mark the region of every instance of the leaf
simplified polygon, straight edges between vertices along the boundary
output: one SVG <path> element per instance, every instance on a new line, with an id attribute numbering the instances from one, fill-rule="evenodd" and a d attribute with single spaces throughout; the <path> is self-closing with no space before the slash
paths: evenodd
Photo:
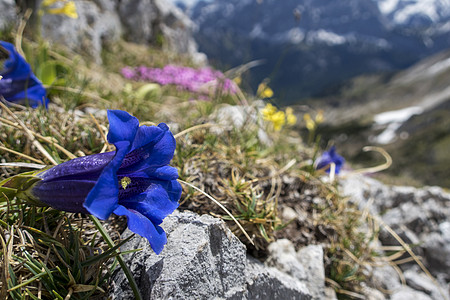
<path id="1" fill-rule="evenodd" d="M 154 83 L 150 83 L 142 86 L 135 92 L 135 96 L 139 99 L 143 99 L 141 100 L 147 99 L 147 97 L 155 97 L 160 94 L 160 87 L 158 84 Z"/>
<path id="2" fill-rule="evenodd" d="M 110 248 L 106 251 L 101 254 L 98 255 L 91 258 L 87 259 L 81 263 L 81 266 L 84 267 L 95 264 L 96 263 L 102 260 L 117 256 L 121 254 L 115 251 L 118 249 L 124 244 L 130 240 L 133 236 L 134 235 L 130 235 L 129 237 L 123 240 L 118 244 L 113 247 Z"/>
<path id="3" fill-rule="evenodd" d="M 28 289 L 26 289 L 26 292 L 28 295 L 29 296 L 34 300 L 42 300 L 32 294 L 30 290 Z"/>
<path id="4" fill-rule="evenodd" d="M 0 186 L 0 201 L 6 201 L 6 199 L 11 199 L 16 196 L 17 192 L 17 189 L 9 188 Z"/>
<path id="5" fill-rule="evenodd" d="M 21 284 L 15 285 L 15 286 L 8 289 L 8 292 L 10 292 L 18 289 L 22 287 L 26 286 L 36 280 L 43 276 L 47 275 L 48 274 L 44 271 L 39 273 L 27 280 L 22 282 Z"/>
<path id="6" fill-rule="evenodd" d="M 45 85 L 52 85 L 56 80 L 57 79 L 56 68 L 57 63 L 55 62 L 50 61 L 42 64 L 39 69 L 38 77 L 42 82 Z"/>

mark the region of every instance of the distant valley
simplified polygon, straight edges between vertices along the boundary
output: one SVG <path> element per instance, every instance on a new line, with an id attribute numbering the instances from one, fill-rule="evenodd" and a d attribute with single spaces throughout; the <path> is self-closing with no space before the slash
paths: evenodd
<path id="1" fill-rule="evenodd" d="M 398 184 L 438 185 L 450 188 L 450 113 L 450 51 L 445 51 L 421 61 L 403 71 L 389 75 L 367 75 L 354 78 L 333 95 L 306 101 L 307 106 L 315 110 L 324 109 L 326 122 L 319 129 L 323 141 L 332 141 L 343 155 L 356 166 L 365 167 L 378 164 L 383 161 L 381 155 L 374 153 L 364 153 L 361 149 L 367 145 L 381 146 L 392 156 L 393 162 L 392 167 L 382 173 L 401 179 Z"/>
<path id="2" fill-rule="evenodd" d="M 434 0 L 421 1 L 355 0 L 329 1 L 299 0 L 218 0 L 207 2 L 199 2 L 187 11 L 198 27 L 195 37 L 201 51 L 206 53 L 211 63 L 225 70 L 257 59 L 264 62 L 246 73 L 246 81 L 250 90 L 254 90 L 261 81 L 268 78 L 280 104 L 294 104 L 307 98 L 332 94 L 351 78 L 362 74 L 387 72 L 405 69 L 423 58 L 441 51 L 450 46 L 450 5 L 448 1 Z"/>

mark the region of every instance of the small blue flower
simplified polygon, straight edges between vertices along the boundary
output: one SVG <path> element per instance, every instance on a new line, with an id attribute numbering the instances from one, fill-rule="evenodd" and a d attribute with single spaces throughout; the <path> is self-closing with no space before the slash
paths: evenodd
<path id="1" fill-rule="evenodd" d="M 317 170 L 325 168 L 327 173 L 330 173 L 330 169 L 329 165 L 332 163 L 336 164 L 335 165 L 335 174 L 339 174 L 340 170 L 346 160 L 343 157 L 336 153 L 335 148 L 335 146 L 332 146 L 329 151 L 325 151 L 318 159 L 316 162 L 316 168 Z"/>
<path id="2" fill-rule="evenodd" d="M 0 40 L 0 46 L 9 52 L 9 57 L 4 62 L 2 67 L 0 64 L 0 75 L 3 77 L 0 81 L 0 93 L 7 101 L 15 103 L 23 103 L 28 104 L 32 107 L 35 108 L 40 105 L 47 107 L 48 101 L 46 97 L 46 91 L 39 79 L 34 75 L 29 64 L 25 60 L 16 50 L 12 44 Z"/>
<path id="3" fill-rule="evenodd" d="M 178 174 L 177 169 L 168 165 L 173 156 L 176 145 L 175 140 L 167 125 L 162 123 L 157 126 L 139 126 L 139 121 L 134 117 L 123 111 L 117 110 L 109 110 L 108 115 L 110 126 L 108 141 L 116 146 L 116 151 L 91 155 L 73 159 L 44 171 L 36 176 L 42 179 L 36 183 L 26 193 L 31 199 L 60 210 L 71 212 L 89 213 L 101 219 L 107 219 L 112 213 L 127 217 L 130 230 L 148 239 L 151 247 L 159 255 L 167 241 L 166 235 L 160 225 L 165 217 L 173 212 L 178 206 L 178 201 L 181 195 L 181 185 L 177 182 Z"/>

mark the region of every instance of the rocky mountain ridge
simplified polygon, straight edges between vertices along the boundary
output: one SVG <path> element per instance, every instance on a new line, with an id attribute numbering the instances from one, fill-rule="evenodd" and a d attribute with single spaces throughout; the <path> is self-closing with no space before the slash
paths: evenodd
<path id="1" fill-rule="evenodd" d="M 427 9 L 421 9 L 424 4 L 418 1 L 375 1 L 371 0 L 357 1 L 348 0 L 336 2 L 300 1 L 240 1 L 230 0 L 225 1 L 200 2 L 190 10 L 191 17 L 198 27 L 195 37 L 202 52 L 206 53 L 211 61 L 226 67 L 233 67 L 257 59 L 262 59 L 266 63 L 253 69 L 249 81 L 253 88 L 266 77 L 270 78 L 278 100 L 284 103 L 294 103 L 309 96 L 327 93 L 330 87 L 341 84 L 351 77 L 365 73 L 390 71 L 404 68 L 425 57 L 448 47 L 450 39 L 450 12 L 446 1 L 426 2 Z"/>
<path id="2" fill-rule="evenodd" d="M 419 26 L 426 26 L 435 23 L 445 24 L 448 20 L 448 16 L 450 15 L 450 2 L 446 0 L 416 0 L 412 1 L 402 0 L 374 0 L 377 4 L 381 13 L 387 17 L 393 24 L 397 25 L 418 27 Z M 438 29 L 441 26 L 437 26 Z"/>

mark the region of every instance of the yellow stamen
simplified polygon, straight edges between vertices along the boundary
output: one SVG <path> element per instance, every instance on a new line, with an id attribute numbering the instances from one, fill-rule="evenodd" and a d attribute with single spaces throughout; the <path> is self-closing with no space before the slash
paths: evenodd
<path id="1" fill-rule="evenodd" d="M 131 183 L 131 179 L 128 177 L 123 177 L 120 182 L 123 189 L 125 190 L 130 183 Z"/>

